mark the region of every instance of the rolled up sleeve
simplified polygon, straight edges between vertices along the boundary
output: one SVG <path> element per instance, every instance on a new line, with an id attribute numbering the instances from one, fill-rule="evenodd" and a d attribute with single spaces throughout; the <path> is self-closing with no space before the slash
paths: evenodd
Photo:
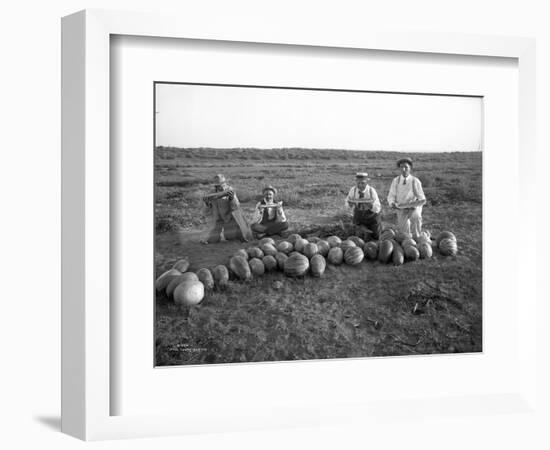
<path id="1" fill-rule="evenodd" d="M 381 204 L 379 198 L 375 189 L 371 187 L 371 197 L 373 201 L 372 210 L 373 212 L 378 214 L 381 210 Z"/>
<path id="2" fill-rule="evenodd" d="M 422 186 L 421 181 L 417 178 L 414 179 L 413 186 L 414 194 L 417 200 L 421 200 L 425 201 L 426 199 Z"/>

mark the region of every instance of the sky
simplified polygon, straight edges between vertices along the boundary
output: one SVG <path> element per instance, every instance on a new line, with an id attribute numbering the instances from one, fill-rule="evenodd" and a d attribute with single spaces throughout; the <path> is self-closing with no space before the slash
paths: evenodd
<path id="1" fill-rule="evenodd" d="M 156 146 L 234 148 L 286 148 L 291 147 L 428 152 L 441 151 L 482 151 L 483 131 L 483 99 L 475 97 L 459 97 L 357 92 L 324 91 L 170 84 L 156 84 Z"/>

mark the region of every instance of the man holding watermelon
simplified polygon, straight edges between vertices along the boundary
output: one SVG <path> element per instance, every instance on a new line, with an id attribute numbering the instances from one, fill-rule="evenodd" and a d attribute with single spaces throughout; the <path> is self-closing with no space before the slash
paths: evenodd
<path id="1" fill-rule="evenodd" d="M 413 238 L 417 238 L 422 230 L 422 208 L 426 201 L 421 182 L 418 178 L 410 174 L 413 167 L 412 159 L 407 157 L 397 161 L 397 166 L 400 171 L 400 175 L 393 179 L 387 199 L 388 203 L 397 213 L 397 219 L 399 231 L 412 234 Z"/>
<path id="2" fill-rule="evenodd" d="M 256 206 L 253 221 L 251 228 L 254 232 L 257 238 L 273 235 L 280 234 L 288 229 L 288 224 L 282 205 L 282 201 L 275 202 L 275 197 L 277 190 L 272 186 L 266 186 L 262 192 L 264 197 Z"/>
<path id="3" fill-rule="evenodd" d="M 345 204 L 348 209 L 353 211 L 353 222 L 363 233 L 364 237 L 372 237 L 374 240 L 379 238 L 381 223 L 380 217 L 381 205 L 376 191 L 372 186 L 368 185 L 368 174 L 365 172 L 360 172 L 356 174 L 356 185 L 351 188 L 345 200 Z"/>

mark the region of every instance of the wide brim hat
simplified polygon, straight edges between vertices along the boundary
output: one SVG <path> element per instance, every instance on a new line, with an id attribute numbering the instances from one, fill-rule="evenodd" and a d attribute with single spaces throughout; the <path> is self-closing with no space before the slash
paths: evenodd
<path id="1" fill-rule="evenodd" d="M 265 187 L 264 187 L 262 191 L 263 195 L 266 191 L 272 191 L 275 196 L 277 193 L 277 189 L 270 185 Z"/>
<path id="2" fill-rule="evenodd" d="M 355 176 L 356 179 L 369 179 L 368 174 L 367 172 L 357 172 Z"/>
<path id="3" fill-rule="evenodd" d="M 397 161 L 397 167 L 401 167 L 399 166 L 403 163 L 408 163 L 412 168 L 413 166 L 413 162 L 411 158 L 407 157 L 403 158 L 402 158 Z"/>

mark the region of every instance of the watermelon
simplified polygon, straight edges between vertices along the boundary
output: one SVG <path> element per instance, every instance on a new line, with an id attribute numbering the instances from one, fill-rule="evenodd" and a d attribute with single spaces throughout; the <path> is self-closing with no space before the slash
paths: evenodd
<path id="1" fill-rule="evenodd" d="M 417 247 L 417 243 L 414 239 L 410 238 L 406 238 L 401 244 L 403 248 L 410 246 Z"/>
<path id="2" fill-rule="evenodd" d="M 384 240 L 379 244 L 378 259 L 380 262 L 384 263 L 388 263 L 391 258 L 393 251 L 393 243 L 392 241 L 388 239 L 389 240 Z"/>
<path id="3" fill-rule="evenodd" d="M 275 255 L 277 252 L 277 250 L 274 245 L 273 245 L 269 243 L 265 243 L 260 247 L 264 254 L 265 255 Z"/>
<path id="4" fill-rule="evenodd" d="M 405 257 L 408 260 L 415 261 L 419 259 L 420 255 L 419 251 L 418 250 L 415 246 L 406 246 L 408 247 L 404 247 Z"/>
<path id="5" fill-rule="evenodd" d="M 326 240 L 329 244 L 331 248 L 334 247 L 338 247 L 342 242 L 342 240 L 337 236 L 331 236 L 326 239 Z"/>
<path id="6" fill-rule="evenodd" d="M 440 253 L 446 256 L 452 256 L 456 255 L 458 250 L 457 245 L 456 239 L 448 238 L 444 238 L 440 241 L 439 245 L 439 249 Z"/>
<path id="7" fill-rule="evenodd" d="M 295 245 L 296 241 L 299 239 L 301 239 L 301 236 L 298 234 L 291 234 L 288 238 L 287 240 L 292 244 Z"/>
<path id="8" fill-rule="evenodd" d="M 319 254 L 320 254 L 325 257 L 327 256 L 330 249 L 330 246 L 328 242 L 324 240 L 320 240 L 316 245 L 317 245 Z"/>
<path id="9" fill-rule="evenodd" d="M 344 254 L 344 259 L 346 263 L 346 264 L 351 265 L 353 266 L 358 265 L 362 262 L 364 258 L 364 254 L 362 249 L 360 247 L 354 246 L 356 247 L 351 247 L 346 250 Z"/>
<path id="10" fill-rule="evenodd" d="M 231 270 L 239 279 L 243 280 L 247 280 L 251 279 L 252 275 L 248 261 L 244 258 L 239 256 L 235 256 L 230 259 L 229 266 Z"/>
<path id="11" fill-rule="evenodd" d="M 263 251 L 259 248 L 257 247 L 250 247 L 247 249 L 247 253 L 250 259 L 251 258 L 262 258 L 264 255 Z"/>
<path id="12" fill-rule="evenodd" d="M 359 247 L 363 248 L 364 244 L 365 246 L 365 241 L 359 237 L 357 236 L 352 236 L 348 237 L 348 239 L 355 243 L 357 247 Z"/>
<path id="13" fill-rule="evenodd" d="M 423 259 L 431 258 L 433 253 L 432 247 L 431 244 L 422 242 L 418 247 L 420 258 Z"/>
<path id="14" fill-rule="evenodd" d="M 309 243 L 304 247 L 303 252 L 303 254 L 310 259 L 315 255 L 318 253 L 318 248 L 317 244 L 313 243 Z"/>
<path id="15" fill-rule="evenodd" d="M 322 239 L 316 236 L 312 236 L 307 238 L 307 241 L 311 243 L 316 243 L 320 241 Z"/>
<path id="16" fill-rule="evenodd" d="M 229 278 L 229 273 L 227 267 L 223 265 L 218 265 L 212 270 L 212 274 L 215 282 L 215 284 L 219 289 L 223 289 L 227 286 Z"/>
<path id="17" fill-rule="evenodd" d="M 293 244 L 287 241 L 282 241 L 277 244 L 276 249 L 280 252 L 287 254 L 291 252 L 294 248 Z"/>
<path id="18" fill-rule="evenodd" d="M 209 290 L 213 289 L 214 285 L 214 279 L 212 274 L 210 270 L 206 268 L 202 268 L 197 271 L 197 276 L 199 281 L 201 281 L 206 289 Z"/>
<path id="19" fill-rule="evenodd" d="M 157 291 L 159 291 L 164 290 L 173 278 L 182 275 L 182 274 L 179 270 L 175 269 L 170 269 L 162 274 L 156 279 L 155 283 L 155 287 Z"/>
<path id="20" fill-rule="evenodd" d="M 185 272 L 184 274 L 177 276 L 173 277 L 169 283 L 166 288 L 166 293 L 168 297 L 172 296 L 174 291 L 179 284 L 186 281 L 201 281 L 196 273 L 190 272 Z"/>
<path id="21" fill-rule="evenodd" d="M 261 239 L 258 244 L 259 244 L 260 248 L 261 248 L 262 245 L 266 244 L 270 244 L 274 246 L 275 246 L 275 240 L 269 237 L 265 237 Z"/>
<path id="22" fill-rule="evenodd" d="M 402 244 L 404 240 L 413 238 L 411 237 L 413 236 L 409 233 L 403 232 L 398 232 L 395 236 L 395 240 L 400 244 Z"/>
<path id="23" fill-rule="evenodd" d="M 188 269 L 190 264 L 187 258 L 185 258 L 177 261 L 172 268 L 177 270 L 181 272 L 182 273 L 186 272 Z"/>
<path id="24" fill-rule="evenodd" d="M 189 306 L 196 305 L 203 300 L 205 291 L 203 283 L 199 281 L 185 281 L 177 286 L 173 294 L 175 303 L 181 305 L 185 305 Z"/>
<path id="25" fill-rule="evenodd" d="M 393 240 L 392 245 L 393 243 L 392 261 L 395 266 L 399 266 L 403 264 L 405 258 L 405 254 L 403 249 L 399 243 Z"/>
<path id="26" fill-rule="evenodd" d="M 276 259 L 278 268 L 280 270 L 284 270 L 284 264 L 288 257 L 287 255 L 281 252 L 279 252 L 273 257 Z"/>
<path id="27" fill-rule="evenodd" d="M 253 258 L 249 261 L 249 265 L 251 273 L 255 276 L 260 276 L 264 274 L 265 272 L 265 268 L 264 264 L 262 260 L 257 258 Z"/>
<path id="28" fill-rule="evenodd" d="M 240 249 L 236 252 L 235 252 L 233 256 L 241 257 L 248 261 L 249 257 L 249 256 L 246 250 L 242 249 Z"/>
<path id="29" fill-rule="evenodd" d="M 327 259 L 329 263 L 334 265 L 338 265 L 342 264 L 343 260 L 344 254 L 343 250 L 339 247 L 334 247 L 329 250 L 327 257 Z"/>
<path id="30" fill-rule="evenodd" d="M 284 273 L 289 276 L 293 277 L 297 277 L 305 275 L 309 269 L 310 264 L 308 258 L 300 254 L 295 255 L 291 256 L 285 261 L 284 268 Z"/>
<path id="31" fill-rule="evenodd" d="M 315 277 L 320 277 L 322 276 L 324 272 L 326 267 L 326 263 L 325 259 L 322 255 L 318 254 L 317 254 L 312 257 L 310 262 L 311 270 L 311 274 Z"/>
<path id="32" fill-rule="evenodd" d="M 305 246 L 309 244 L 309 242 L 305 239 L 299 238 L 301 239 L 297 239 L 294 245 L 294 250 L 297 252 L 302 253 L 305 247 Z"/>
<path id="33" fill-rule="evenodd" d="M 354 247 L 356 247 L 356 245 L 354 241 L 347 239 L 340 244 L 340 249 L 341 247 L 344 252 L 349 248 Z"/>
<path id="34" fill-rule="evenodd" d="M 452 239 L 456 242 L 457 241 L 456 237 L 453 232 L 447 231 L 443 231 L 437 236 L 435 244 L 438 248 L 442 239 L 448 238 Z"/>
<path id="35" fill-rule="evenodd" d="M 395 237 L 395 232 L 391 229 L 387 229 L 381 233 L 379 240 L 382 241 L 383 241 L 396 238 Z"/>
<path id="36" fill-rule="evenodd" d="M 262 261 L 265 267 L 266 271 L 271 271 L 276 269 L 278 265 L 276 260 L 274 256 L 270 255 L 268 255 L 263 257 Z"/>
<path id="37" fill-rule="evenodd" d="M 376 260 L 378 256 L 378 249 L 379 245 L 377 241 L 368 241 L 363 248 L 366 258 L 370 260 Z"/>

